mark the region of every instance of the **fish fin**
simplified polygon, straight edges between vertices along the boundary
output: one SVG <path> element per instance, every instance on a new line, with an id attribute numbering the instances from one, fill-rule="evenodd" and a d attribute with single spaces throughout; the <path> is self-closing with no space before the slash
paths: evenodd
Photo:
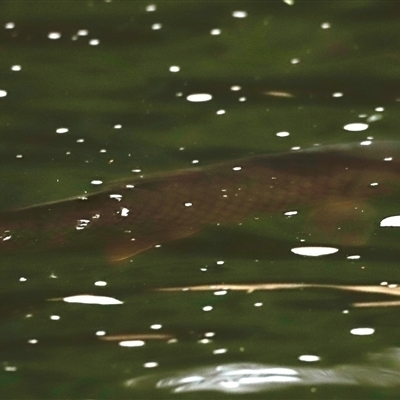
<path id="1" fill-rule="evenodd" d="M 150 235 L 142 236 L 138 235 L 138 237 L 133 239 L 125 235 L 118 240 L 113 241 L 107 246 L 106 251 L 108 261 L 112 263 L 118 262 L 134 256 L 149 249 L 154 247 L 159 244 L 179 239 L 190 236 L 198 232 L 198 230 L 190 227 L 180 227 L 179 229 L 160 231 Z"/>
<path id="2" fill-rule="evenodd" d="M 356 199 L 352 200 L 344 199 L 335 199 L 317 206 L 311 213 L 311 220 L 308 226 L 311 233 L 311 238 L 315 238 L 319 241 L 340 245 L 353 246 L 358 246 L 365 245 L 368 241 L 372 233 L 375 214 L 373 207 L 363 201 Z"/>
<path id="3" fill-rule="evenodd" d="M 128 241 L 124 239 L 119 241 L 114 241 L 106 246 L 106 252 L 107 258 L 109 262 L 114 263 L 125 260 L 126 259 L 132 257 L 153 247 L 157 244 L 157 241 L 147 240 L 140 240 Z"/>

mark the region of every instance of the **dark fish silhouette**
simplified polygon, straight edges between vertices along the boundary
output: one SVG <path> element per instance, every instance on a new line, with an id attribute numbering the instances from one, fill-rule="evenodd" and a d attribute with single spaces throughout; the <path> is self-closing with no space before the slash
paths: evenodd
<path id="1" fill-rule="evenodd" d="M 188 236 L 195 233 L 204 226 L 220 223 L 239 222 L 247 217 L 310 206 L 314 209 L 314 219 L 327 234 L 334 233 L 340 225 L 357 226 L 352 230 L 351 226 L 344 236 L 349 244 L 362 244 L 370 230 L 370 220 L 365 201 L 372 196 L 391 194 L 394 185 L 400 183 L 399 142 L 377 142 L 369 145 L 356 144 L 327 146 L 273 155 L 256 156 L 205 167 L 161 174 L 135 180 L 129 179 L 105 190 L 88 196 L 39 205 L 0 213 L 0 250 L 11 249 L 21 251 L 27 248 L 45 249 L 61 246 L 95 244 L 105 249 L 110 261 L 123 260 L 158 244 Z"/>

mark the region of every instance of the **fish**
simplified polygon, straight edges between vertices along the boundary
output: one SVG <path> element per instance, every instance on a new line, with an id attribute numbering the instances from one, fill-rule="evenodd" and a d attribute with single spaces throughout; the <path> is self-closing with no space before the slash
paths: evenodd
<path id="1" fill-rule="evenodd" d="M 347 243 L 357 245 L 364 243 L 370 233 L 371 227 L 368 209 L 368 199 L 393 194 L 400 185 L 400 142 L 378 141 L 322 146 L 276 154 L 259 155 L 215 164 L 207 166 L 155 174 L 136 179 L 132 178 L 122 180 L 93 194 L 7 211 L 0 213 L 0 254 L 8 251 L 43 250 L 64 247 L 93 245 L 100 248 L 111 263 L 128 259 L 157 245 L 191 236 L 207 226 L 237 223 L 251 217 L 306 207 L 314 210 L 311 214 L 319 229 L 333 235 L 341 226 L 350 225 L 344 236 Z"/>

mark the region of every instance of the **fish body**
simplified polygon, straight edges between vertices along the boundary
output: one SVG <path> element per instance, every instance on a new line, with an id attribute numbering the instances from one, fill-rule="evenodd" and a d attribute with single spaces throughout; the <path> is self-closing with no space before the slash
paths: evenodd
<path id="1" fill-rule="evenodd" d="M 273 155 L 256 156 L 209 166 L 151 176 L 143 179 L 130 179 L 95 194 L 1 213 L 0 218 L 0 251 L 7 249 L 22 250 L 26 248 L 47 248 L 94 243 L 106 249 L 109 259 L 113 261 L 122 260 L 161 243 L 185 237 L 197 232 L 204 226 L 222 223 L 240 222 L 248 217 L 307 206 L 334 205 L 345 210 L 354 208 L 354 204 L 375 196 L 390 193 L 395 185 L 400 183 L 400 164 L 394 154 L 399 154 L 400 144 L 396 142 L 376 142 L 369 146 L 355 145 L 342 145 L 322 147 Z M 345 211 L 344 218 L 349 214 Z"/>

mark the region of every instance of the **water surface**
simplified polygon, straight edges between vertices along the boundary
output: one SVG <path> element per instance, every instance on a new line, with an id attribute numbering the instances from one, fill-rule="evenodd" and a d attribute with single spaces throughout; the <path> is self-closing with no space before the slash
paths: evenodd
<path id="1" fill-rule="evenodd" d="M 1 139 L 0 209 L 7 210 L 92 192 L 116 179 L 209 164 L 237 158 L 329 144 L 398 139 L 400 89 L 399 84 L 398 3 L 392 1 L 316 2 L 288 1 L 261 2 L 124 2 L 120 1 L 6 2 L 1 3 L 0 117 Z M 2 398 L 204 398 L 204 389 L 213 397 L 264 398 L 399 398 L 399 328 L 397 304 L 384 303 L 397 300 L 397 294 L 339 289 L 351 286 L 388 288 L 399 283 L 398 248 L 399 230 L 381 228 L 377 219 L 368 242 L 359 247 L 339 245 L 325 236 L 319 243 L 338 250 L 335 254 L 306 258 L 290 251 L 307 243 L 308 225 L 301 213 L 289 217 L 280 212 L 238 225 L 210 227 L 192 237 L 162 245 L 113 267 L 99 251 L 63 251 L 1 255 L 1 279 L 0 336 L 2 344 L 0 390 Z M 85 294 L 108 297 L 123 303 L 111 305 L 68 303 L 62 298 Z M 400 214 L 396 198 L 373 203 L 380 217 Z M 210 285 L 209 290 L 157 291 L 161 288 L 184 288 Z M 308 286 L 268 289 L 255 286 L 287 283 Z M 211 94 L 209 101 L 189 102 L 188 95 Z M 250 286 L 241 290 L 232 290 L 234 284 Z"/>

